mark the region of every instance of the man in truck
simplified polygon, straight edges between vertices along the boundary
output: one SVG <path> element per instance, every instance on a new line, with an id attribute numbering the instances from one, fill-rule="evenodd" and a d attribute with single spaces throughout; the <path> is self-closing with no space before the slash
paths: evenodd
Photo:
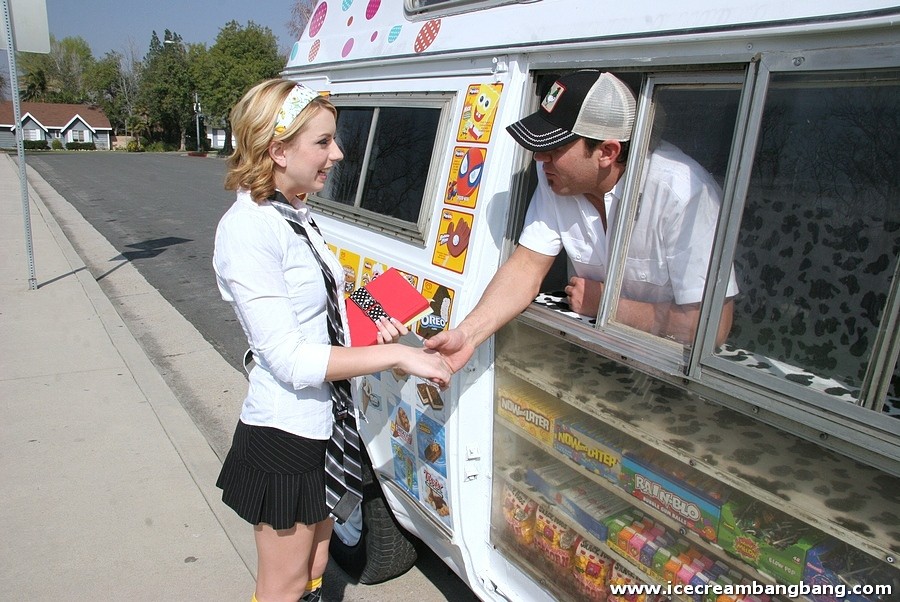
<path id="1" fill-rule="evenodd" d="M 635 112 L 635 97 L 629 86 L 611 74 L 594 70 L 582 70 L 560 77 L 545 96 L 538 111 L 508 126 L 507 130 L 520 145 L 534 153 L 538 181 L 516 249 L 491 280 L 474 310 L 456 327 L 427 339 L 426 346 L 443 354 L 456 372 L 470 359 L 476 347 L 520 313 L 534 300 L 556 257 L 564 248 L 574 271 L 564 290 L 571 309 L 582 315 L 596 316 L 606 280 L 609 250 L 608 241 L 617 217 Z M 663 141 L 651 150 L 638 211 L 627 251 L 626 268 L 614 321 L 689 345 L 693 342 L 721 200 L 720 187 L 705 169 L 674 146 Z M 734 296 L 738 291 L 732 270 L 716 343 L 723 343 L 731 327 Z"/>

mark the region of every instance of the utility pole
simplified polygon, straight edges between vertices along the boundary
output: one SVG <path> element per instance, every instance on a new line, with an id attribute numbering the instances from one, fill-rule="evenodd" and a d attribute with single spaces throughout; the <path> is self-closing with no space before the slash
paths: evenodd
<path id="1" fill-rule="evenodd" d="M 198 152 L 203 152 L 205 146 L 201 143 L 200 134 L 200 122 L 199 124 L 201 110 L 201 106 L 199 100 L 198 94 L 195 90 L 194 97 L 194 108 L 196 124 L 196 146 Z"/>

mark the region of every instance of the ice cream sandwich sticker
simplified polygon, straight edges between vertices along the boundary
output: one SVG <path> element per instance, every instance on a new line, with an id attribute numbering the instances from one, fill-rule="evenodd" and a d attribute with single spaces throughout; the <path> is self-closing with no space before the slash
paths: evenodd
<path id="1" fill-rule="evenodd" d="M 472 209 L 476 206 L 479 188 L 487 151 L 483 148 L 476 147 L 456 146 L 454 150 L 450 168 L 450 173 L 447 184 L 445 203 Z"/>
<path id="2" fill-rule="evenodd" d="M 360 255 L 343 249 L 338 252 L 338 258 L 344 272 L 343 290 L 345 297 L 348 296 L 357 288 L 360 269 Z"/>
<path id="3" fill-rule="evenodd" d="M 473 218 L 471 214 L 445 209 L 441 210 L 441 217 L 438 230 L 438 236 L 435 242 L 432 264 L 461 274 L 463 272 L 472 226 Z"/>
<path id="4" fill-rule="evenodd" d="M 427 382 L 421 381 L 416 384 L 417 394 L 419 400 L 423 408 L 431 408 L 438 412 L 442 411 L 444 407 L 444 403 L 439 388 Z"/>
<path id="5" fill-rule="evenodd" d="M 389 424 L 392 439 L 396 441 L 410 449 L 412 449 L 413 438 L 412 421 L 413 416 L 410 410 L 410 406 L 404 402 L 400 402 L 392 411 Z"/>
<path id="6" fill-rule="evenodd" d="M 422 318 L 416 325 L 416 333 L 426 339 L 431 337 L 449 327 L 454 295 L 454 291 L 441 284 L 425 279 L 423 283 L 422 293 L 430 302 L 432 313 Z"/>
<path id="7" fill-rule="evenodd" d="M 445 525 L 449 528 L 453 527 L 451 509 L 449 503 L 449 493 L 445 477 L 434 471 L 428 465 L 421 465 L 418 471 L 418 485 L 420 496 L 420 501 Z"/>
<path id="8" fill-rule="evenodd" d="M 496 114 L 503 86 L 501 83 L 487 83 L 483 84 L 473 84 L 468 86 L 458 130 L 457 141 L 462 142 L 471 142 L 486 143 L 490 140 Z"/>
<path id="9" fill-rule="evenodd" d="M 445 477 L 447 473 L 444 426 L 422 413 L 417 413 L 416 432 L 416 438 L 418 457 L 424 462 Z"/>

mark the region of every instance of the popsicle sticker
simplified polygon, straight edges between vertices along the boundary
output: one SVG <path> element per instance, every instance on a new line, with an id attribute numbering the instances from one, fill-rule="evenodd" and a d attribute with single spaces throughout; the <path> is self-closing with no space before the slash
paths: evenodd
<path id="1" fill-rule="evenodd" d="M 490 140 L 495 117 L 502 90 L 503 84 L 498 83 L 494 84 L 471 84 L 468 89 L 458 130 L 457 141 L 462 142 L 475 142 L 486 143 Z"/>
<path id="2" fill-rule="evenodd" d="M 432 264 L 459 273 L 463 272 L 472 227 L 473 215 L 466 213 L 445 209 L 441 213 L 441 220 L 432 260 Z"/>
<path id="3" fill-rule="evenodd" d="M 450 168 L 450 175 L 447 186 L 447 192 L 445 200 L 447 204 L 465 207 L 470 209 L 475 207 L 487 151 L 483 148 L 459 146 L 454 148 L 453 157 Z"/>

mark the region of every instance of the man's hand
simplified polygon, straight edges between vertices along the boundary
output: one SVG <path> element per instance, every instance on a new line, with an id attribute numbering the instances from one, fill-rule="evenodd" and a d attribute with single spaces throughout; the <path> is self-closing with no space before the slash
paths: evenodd
<path id="1" fill-rule="evenodd" d="M 564 289 L 571 309 L 577 313 L 590 317 L 596 317 L 603 290 L 603 283 L 578 277 L 571 277 L 568 285 Z"/>
<path id="2" fill-rule="evenodd" d="M 453 373 L 458 372 L 468 361 L 474 353 L 475 349 L 468 341 L 465 333 L 457 328 L 438 333 L 430 338 L 425 340 L 425 347 L 441 354 Z"/>

